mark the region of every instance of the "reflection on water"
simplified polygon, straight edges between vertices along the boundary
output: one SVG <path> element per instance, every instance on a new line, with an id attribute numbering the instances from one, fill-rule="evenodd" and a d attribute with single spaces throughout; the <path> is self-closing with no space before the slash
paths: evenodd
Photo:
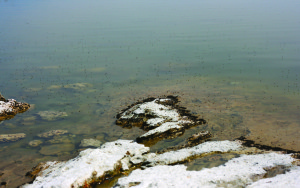
<path id="1" fill-rule="evenodd" d="M 299 12 L 297 8 L 298 2 L 291 0 L 283 2 L 237 1 L 224 2 L 219 0 L 207 1 L 153 1 L 149 2 L 133 1 L 92 1 L 88 3 L 77 1 L 38 1 L 32 0 L 24 2 L 15 1 L 0 1 L 0 21 L 1 25 L 0 38 L 0 92 L 7 98 L 12 98 L 32 104 L 32 109 L 23 114 L 19 114 L 13 119 L 0 122 L 0 134 L 25 133 L 26 138 L 17 142 L 9 143 L 0 143 L 0 175 L 0 181 L 14 187 L 30 180 L 23 175 L 39 162 L 51 160 L 64 160 L 77 155 L 83 148 L 79 147 L 81 139 L 92 138 L 105 142 L 121 139 L 134 139 L 143 133 L 139 128 L 123 129 L 115 124 L 115 115 L 121 110 L 140 99 L 171 94 L 180 96 L 180 106 L 184 106 L 194 114 L 208 121 L 209 124 L 193 128 L 177 139 L 161 141 L 150 149 L 157 150 L 180 143 L 196 131 L 207 130 L 213 133 L 216 140 L 232 139 L 245 135 L 259 143 L 296 150 L 300 150 L 299 136 L 300 126 L 299 74 L 300 64 Z M 52 138 L 39 138 L 38 134 L 57 129 L 67 130 L 68 134 L 56 136 Z M 57 119 L 44 119 L 38 114 L 44 111 L 62 112 L 68 115 Z M 205 162 L 196 162 L 189 168 L 211 167 Z M 34 140 L 40 140 L 40 144 L 34 147 L 27 144 Z"/>

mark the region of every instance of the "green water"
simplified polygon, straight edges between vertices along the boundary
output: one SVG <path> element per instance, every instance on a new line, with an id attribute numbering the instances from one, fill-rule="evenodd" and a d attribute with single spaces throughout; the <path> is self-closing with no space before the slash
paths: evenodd
<path id="1" fill-rule="evenodd" d="M 0 0 L 0 92 L 6 97 L 33 104 L 32 109 L 0 124 L 0 134 L 25 133 L 26 139 L 10 143 L 0 143 L 0 174 L 5 173 L 0 178 L 1 182 L 6 181 L 12 188 L 30 180 L 23 175 L 40 161 L 68 159 L 77 155 L 80 142 L 83 138 L 95 138 L 105 142 L 120 139 L 134 139 L 144 132 L 138 129 L 123 129 L 115 124 L 115 115 L 130 104 L 146 97 L 172 94 L 180 96 L 181 104 L 193 113 L 207 120 L 209 125 L 190 129 L 183 137 L 169 141 L 162 141 L 153 146 L 152 150 L 156 150 L 179 143 L 195 131 L 206 129 L 214 133 L 216 140 L 231 139 L 247 134 L 262 143 L 296 150 L 300 150 L 300 90 L 299 86 L 300 72 L 300 2 L 293 0 L 284 1 L 236 0 L 223 1 L 219 0 L 187 1 L 171 0 L 157 1 L 118 0 L 114 1 L 102 0 L 81 1 L 77 0 L 56 1 L 16 0 Z M 56 129 L 69 130 L 64 142 L 59 143 L 64 149 L 51 156 L 40 153 L 43 147 L 50 147 L 49 139 L 42 139 L 44 143 L 34 148 L 27 143 L 38 138 L 37 134 Z M 55 121 L 43 121 L 36 113 L 48 110 L 66 112 L 68 116 Z M 74 83 L 86 83 L 83 87 L 70 88 Z"/>

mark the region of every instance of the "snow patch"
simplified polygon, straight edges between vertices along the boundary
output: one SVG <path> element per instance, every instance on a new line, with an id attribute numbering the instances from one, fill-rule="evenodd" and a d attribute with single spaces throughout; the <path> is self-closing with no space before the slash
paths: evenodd
<path id="1" fill-rule="evenodd" d="M 172 164 L 184 161 L 189 158 L 195 156 L 207 153 L 214 152 L 222 152 L 237 151 L 242 149 L 243 148 L 240 142 L 236 141 L 212 141 L 210 142 L 205 142 L 196 146 L 190 148 L 186 148 L 175 151 L 170 151 L 165 153 L 159 154 L 157 154 L 147 160 L 151 165 L 158 164 Z"/>
<path id="2" fill-rule="evenodd" d="M 132 172 L 128 177 L 124 177 L 119 179 L 116 187 L 129 187 L 134 184 L 136 188 L 161 187 L 244 187 L 252 183 L 257 176 L 262 177 L 266 172 L 265 168 L 275 167 L 279 165 L 287 166 L 287 167 L 291 166 L 294 159 L 289 155 L 273 153 L 268 154 L 250 155 L 242 155 L 241 157 L 235 158 L 220 166 L 211 168 L 205 168 L 200 171 L 187 171 L 185 165 L 165 166 L 160 165 L 142 170 L 138 169 Z M 296 178 L 299 173 L 299 167 L 297 172 L 291 171 L 292 176 L 290 176 L 291 179 Z M 300 180 L 295 180 L 296 184 Z"/>
<path id="3" fill-rule="evenodd" d="M 32 188 L 49 187 L 64 188 L 79 187 L 84 185 L 85 181 L 90 182 L 92 178 L 104 176 L 106 172 L 115 171 L 118 165 L 124 165 L 124 169 L 128 169 L 130 164 L 128 159 L 127 161 L 122 158 L 130 158 L 132 156 L 138 156 L 143 154 L 149 152 L 149 148 L 135 142 L 128 140 L 116 140 L 118 141 L 110 142 L 106 143 L 98 149 L 88 149 L 83 151 L 75 158 L 65 162 L 47 162 L 45 165 L 46 168 L 39 173 L 33 184 L 27 184 L 22 187 L 27 188 Z"/>

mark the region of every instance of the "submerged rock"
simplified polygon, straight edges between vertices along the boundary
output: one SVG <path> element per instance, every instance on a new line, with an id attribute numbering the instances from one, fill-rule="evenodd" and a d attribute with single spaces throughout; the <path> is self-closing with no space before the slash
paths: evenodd
<path id="1" fill-rule="evenodd" d="M 30 105 L 27 103 L 17 102 L 17 101 L 13 99 L 10 99 L 6 100 L 0 93 L 0 121 L 7 119 L 9 119 L 13 117 L 18 113 L 20 113 L 24 112 L 30 108 Z"/>
<path id="2" fill-rule="evenodd" d="M 100 140 L 92 139 L 83 139 L 80 144 L 79 147 L 100 147 L 102 143 Z"/>
<path id="3" fill-rule="evenodd" d="M 142 135 L 137 138 L 137 142 L 142 143 L 150 140 L 154 142 L 153 140 L 157 140 L 167 138 L 174 138 L 178 136 L 183 134 L 185 130 L 193 126 L 200 125 L 206 123 L 206 121 L 202 119 L 198 119 L 196 116 L 192 116 L 185 108 L 177 106 L 178 98 L 174 96 L 168 96 L 164 98 L 149 98 L 135 104 L 127 108 L 117 115 L 117 119 L 116 123 L 121 126 L 126 127 L 138 126 L 147 131 L 149 131 Z"/>
<path id="4" fill-rule="evenodd" d="M 0 142 L 10 142 L 17 141 L 21 139 L 26 137 L 26 134 L 24 133 L 18 133 L 14 134 L 4 134 L 0 135 Z"/>
<path id="5" fill-rule="evenodd" d="M 37 113 L 41 118 L 41 119 L 49 121 L 53 121 L 57 120 L 62 119 L 67 116 L 69 115 L 65 112 L 51 111 L 41 111 Z"/>
<path id="6" fill-rule="evenodd" d="M 55 136 L 65 134 L 69 132 L 66 130 L 50 130 L 52 131 L 45 132 L 37 135 L 38 137 L 43 138 L 47 138 Z"/>
<path id="7" fill-rule="evenodd" d="M 42 146 L 40 150 L 39 151 L 40 154 L 45 155 L 58 155 L 67 154 L 75 149 L 75 146 L 73 144 L 69 143 L 65 143 L 63 144 L 55 144 Z"/>
<path id="8" fill-rule="evenodd" d="M 43 143 L 43 141 L 39 140 L 33 140 L 29 142 L 28 145 L 32 147 L 36 147 Z"/>
<path id="9" fill-rule="evenodd" d="M 89 83 L 72 83 L 74 84 L 60 85 L 52 85 L 49 87 L 47 88 L 51 90 L 52 89 L 60 89 L 62 88 L 76 90 L 83 90 L 89 87 L 92 87 L 93 85 Z"/>
<path id="10" fill-rule="evenodd" d="M 58 136 L 53 136 L 53 138 L 49 140 L 46 141 L 46 142 L 51 144 L 64 143 L 72 143 L 73 139 L 73 136 L 75 135 L 56 135 Z"/>

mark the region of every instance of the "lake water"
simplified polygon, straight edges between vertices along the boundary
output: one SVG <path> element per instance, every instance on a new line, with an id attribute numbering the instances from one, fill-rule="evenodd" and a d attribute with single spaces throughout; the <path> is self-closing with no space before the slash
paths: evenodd
<path id="1" fill-rule="evenodd" d="M 25 133 L 26 138 L 16 142 L 0 143 L 0 182 L 7 182 L 8 187 L 14 187 L 31 180 L 23 175 L 40 162 L 52 160 L 65 160 L 78 155 L 80 141 L 85 138 L 95 138 L 104 142 L 113 141 L 117 139 L 134 139 L 144 132 L 136 128 L 124 129 L 114 124 L 116 114 L 129 105 L 144 98 L 168 95 L 179 95 L 181 104 L 194 114 L 207 120 L 208 124 L 190 129 L 181 138 L 162 141 L 150 148 L 154 151 L 182 142 L 186 138 L 197 131 L 208 130 L 213 133 L 215 140 L 233 139 L 244 135 L 258 143 L 300 151 L 300 2 L 296 0 L 277 1 L 245 0 L 190 0 L 186 1 L 172 0 L 114 0 L 92 0 L 88 1 L 72 0 L 59 1 L 15 0 L 0 0 L 0 91 L 4 97 L 32 104 L 31 110 L 17 115 L 13 119 L 0 122 L 0 134 Z M 49 139 L 41 139 L 37 134 L 56 129 L 68 130 L 68 134 L 51 143 Z M 51 111 L 66 112 L 69 116 L 53 121 L 43 120 L 36 114 L 42 111 Z M 191 169 L 213 166 L 207 162 L 192 163 Z M 28 142 L 39 139 L 44 142 L 37 147 L 30 147 Z"/>

